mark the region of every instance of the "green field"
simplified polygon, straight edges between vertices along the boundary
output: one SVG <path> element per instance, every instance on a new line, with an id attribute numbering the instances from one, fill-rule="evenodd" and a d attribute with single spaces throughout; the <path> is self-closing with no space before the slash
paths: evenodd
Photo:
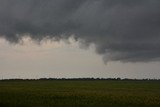
<path id="1" fill-rule="evenodd" d="M 126 81 L 92 80 L 39 80 L 37 81 L 0 81 L 0 107 L 160 107 L 160 81 Z"/>

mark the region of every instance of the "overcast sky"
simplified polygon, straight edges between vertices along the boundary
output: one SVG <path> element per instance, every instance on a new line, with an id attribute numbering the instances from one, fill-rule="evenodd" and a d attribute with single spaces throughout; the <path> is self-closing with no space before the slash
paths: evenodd
<path id="1" fill-rule="evenodd" d="M 0 0 L 0 67 L 1 78 L 29 78 L 52 77 L 105 77 L 138 78 L 160 78 L 160 24 L 160 0 L 84 0 L 24 0 L 26 1 L 18 0 Z"/>

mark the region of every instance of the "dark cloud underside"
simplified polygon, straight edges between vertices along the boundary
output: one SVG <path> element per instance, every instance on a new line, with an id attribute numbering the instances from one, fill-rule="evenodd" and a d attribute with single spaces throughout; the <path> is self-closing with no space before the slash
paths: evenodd
<path id="1" fill-rule="evenodd" d="M 85 45 L 92 43 L 96 44 L 96 51 L 100 54 L 104 55 L 104 61 L 124 61 L 128 62 L 147 61 L 154 61 L 160 59 L 160 1 L 158 0 L 0 0 L 0 35 L 8 40 L 12 42 L 16 42 L 20 39 L 26 34 L 29 34 L 31 38 L 37 40 L 41 40 L 44 38 L 67 38 L 71 35 L 74 34 L 76 38 L 85 40 Z"/>

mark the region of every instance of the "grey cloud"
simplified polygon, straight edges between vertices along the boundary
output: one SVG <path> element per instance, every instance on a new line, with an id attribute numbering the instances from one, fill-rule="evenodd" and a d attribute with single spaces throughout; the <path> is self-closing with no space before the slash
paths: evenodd
<path id="1" fill-rule="evenodd" d="M 155 61 L 159 60 L 160 56 L 160 1 L 158 0 L 0 0 L 0 35 L 8 40 L 12 42 L 18 42 L 25 34 L 29 34 L 31 38 L 37 40 L 41 40 L 44 38 L 57 38 L 59 39 L 64 37 L 67 38 L 74 33 L 76 39 L 84 39 L 86 46 L 91 43 L 95 43 L 97 53 L 98 53 L 104 56 L 104 61 L 121 61 L 125 62 L 150 61 Z"/>

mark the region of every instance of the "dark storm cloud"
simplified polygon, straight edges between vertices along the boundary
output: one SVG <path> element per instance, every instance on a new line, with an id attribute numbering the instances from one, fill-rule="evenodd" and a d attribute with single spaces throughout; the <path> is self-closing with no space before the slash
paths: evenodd
<path id="1" fill-rule="evenodd" d="M 96 51 L 104 56 L 104 61 L 129 61 L 133 62 L 142 61 L 154 61 L 160 59 L 160 1 L 158 0 L 0 0 L 0 35 L 8 40 L 12 42 L 16 42 L 27 33 L 32 38 L 36 40 L 41 40 L 44 38 L 53 38 L 53 37 L 58 39 L 63 38 L 67 38 L 74 33 L 76 39 L 81 39 L 85 40 L 84 44 L 88 44 L 93 43 L 96 45 Z"/>

